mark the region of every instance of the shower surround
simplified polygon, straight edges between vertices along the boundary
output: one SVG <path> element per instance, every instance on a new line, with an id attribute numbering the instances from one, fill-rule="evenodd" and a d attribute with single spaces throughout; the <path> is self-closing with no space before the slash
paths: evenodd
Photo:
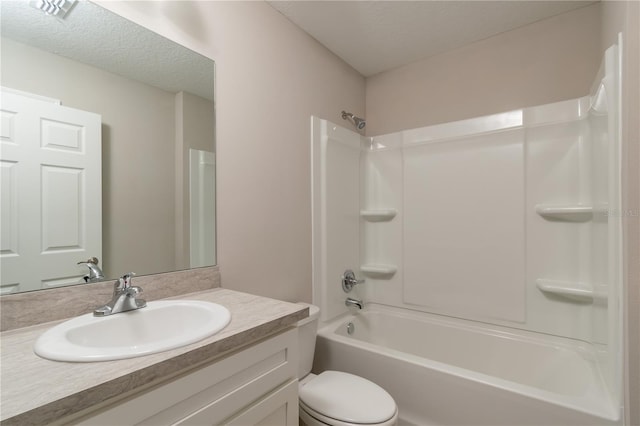
<path id="1" fill-rule="evenodd" d="M 616 45 L 608 49 L 591 94 L 582 98 L 375 137 L 364 137 L 323 120 L 312 118 L 314 303 L 320 305 L 325 328 L 319 333 L 317 363 L 319 369 L 341 369 L 375 379 L 392 393 L 406 423 L 458 424 L 455 407 L 471 401 L 450 403 L 451 418 L 432 412 L 438 404 L 416 404 L 415 393 L 428 397 L 443 388 L 443 378 L 450 377 L 448 392 L 478 398 L 480 392 L 490 405 L 512 400 L 531 408 L 536 417 L 524 420 L 539 424 L 621 424 L 622 378 L 620 151 L 618 139 L 619 59 Z M 366 281 L 348 294 L 365 302 L 363 312 L 348 312 L 339 278 L 349 268 Z M 425 370 L 413 371 L 402 379 L 394 373 L 419 365 L 429 370 L 436 363 L 439 380 Z M 533 338 L 545 356 L 520 356 Z M 495 424 L 499 416 L 474 412 L 476 424 Z M 386 365 L 382 360 L 389 351 L 409 354 Z M 551 383 L 555 376 L 571 381 L 560 391 Z M 557 372 L 533 379 L 524 373 L 533 371 Z M 356 324 L 354 335 L 342 333 L 348 322 Z M 462 322 L 446 329 L 437 319 Z M 581 364 L 586 374 L 564 374 Z M 503 349 L 482 353 L 484 344 Z M 462 365 L 455 360 L 467 348 Z M 504 424 L 513 424 L 514 417 L 504 417 Z M 589 379 L 587 388 L 577 382 Z M 500 397 L 490 398 L 498 388 Z M 379 320 L 382 311 L 388 320 Z"/>

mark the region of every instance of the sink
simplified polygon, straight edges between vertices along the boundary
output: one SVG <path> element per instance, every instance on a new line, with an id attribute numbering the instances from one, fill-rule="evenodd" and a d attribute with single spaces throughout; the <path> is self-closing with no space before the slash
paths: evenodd
<path id="1" fill-rule="evenodd" d="M 231 319 L 230 311 L 223 306 L 209 302 L 191 300 L 149 301 L 147 307 L 104 317 L 94 317 L 92 313 L 80 316 L 62 323 L 48 330 L 37 339 L 34 348 L 35 353 L 44 358 L 57 361 L 88 362 L 115 360 L 141 356 L 173 349 L 190 344 L 211 336 L 224 329 Z"/>

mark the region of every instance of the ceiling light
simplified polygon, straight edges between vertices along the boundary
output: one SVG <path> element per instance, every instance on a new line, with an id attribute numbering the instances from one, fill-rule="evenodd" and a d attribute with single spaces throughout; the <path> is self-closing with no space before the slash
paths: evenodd
<path id="1" fill-rule="evenodd" d="M 28 2 L 31 6 L 43 12 L 48 15 L 54 16 L 58 18 L 63 19 L 68 12 L 77 0 L 32 0 Z"/>

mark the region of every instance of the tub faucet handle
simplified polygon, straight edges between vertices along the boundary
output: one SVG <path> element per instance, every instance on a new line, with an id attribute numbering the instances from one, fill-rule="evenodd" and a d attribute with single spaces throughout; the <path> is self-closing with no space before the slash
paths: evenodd
<path id="1" fill-rule="evenodd" d="M 342 286 L 343 290 L 347 293 L 351 291 L 355 285 L 360 284 L 366 281 L 363 279 L 356 279 L 354 272 L 351 270 L 346 270 L 342 277 Z"/>

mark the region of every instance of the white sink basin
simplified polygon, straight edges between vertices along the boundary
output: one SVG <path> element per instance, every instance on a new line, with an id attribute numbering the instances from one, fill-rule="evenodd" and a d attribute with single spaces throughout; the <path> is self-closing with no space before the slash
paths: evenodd
<path id="1" fill-rule="evenodd" d="M 189 300 L 173 300 L 171 301 L 151 301 L 145 308 L 104 317 L 95 317 L 91 314 L 82 315 L 55 326 L 44 333 L 37 339 L 34 348 L 35 353 L 44 358 L 59 361 L 89 362 L 113 360 L 136 357 L 169 350 L 197 342 L 222 330 L 230 322 L 231 316 L 228 309 L 215 303 Z"/>

